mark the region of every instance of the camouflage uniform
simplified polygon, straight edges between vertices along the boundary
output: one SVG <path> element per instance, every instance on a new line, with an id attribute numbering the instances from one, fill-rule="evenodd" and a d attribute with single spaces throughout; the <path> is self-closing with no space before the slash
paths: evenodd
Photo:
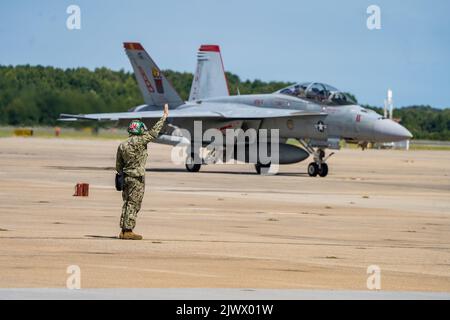
<path id="1" fill-rule="evenodd" d="M 124 183 L 124 188 L 122 193 L 123 203 L 120 225 L 123 230 L 132 230 L 135 228 L 137 215 L 141 207 L 145 189 L 145 166 L 147 158 L 147 144 L 158 136 L 167 118 L 163 116 L 150 131 L 146 131 L 143 135 L 132 135 L 125 141 L 120 144 L 117 151 L 116 162 L 116 168 L 117 172 L 124 172 L 125 176 Z"/>

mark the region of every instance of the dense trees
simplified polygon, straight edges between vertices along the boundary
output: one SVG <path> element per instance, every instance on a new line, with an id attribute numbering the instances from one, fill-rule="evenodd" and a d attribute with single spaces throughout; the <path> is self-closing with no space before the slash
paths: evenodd
<path id="1" fill-rule="evenodd" d="M 24 66 L 10 67 L 0 66 L 0 123 L 13 125 L 54 124 L 60 113 L 106 112 L 124 110 L 128 107 L 141 103 L 142 99 L 133 76 L 123 71 L 116 72 L 103 68 L 97 69 L 93 72 L 83 68 L 62 70 L 50 67 L 38 67 Z"/>
<path id="2" fill-rule="evenodd" d="M 51 67 L 33 66 L 0 66 L 0 124 L 19 125 L 54 125 L 60 113 L 84 113 L 124 111 L 143 102 L 133 74 L 125 71 L 114 71 L 104 68 L 100 68 L 93 71 L 83 68 L 63 70 Z M 416 138 L 437 139 L 450 140 L 450 109 L 439 110 L 426 106 L 413 106 L 395 110 L 395 117 L 402 118 L 402 123 L 412 131 Z M 286 82 L 264 82 L 259 80 L 249 81 L 241 81 L 237 75 L 227 72 L 231 94 L 236 94 L 238 89 L 241 94 L 262 93 L 270 93 L 291 84 Z M 184 100 L 188 98 L 193 77 L 192 73 L 183 73 L 167 70 L 163 72 Z"/>

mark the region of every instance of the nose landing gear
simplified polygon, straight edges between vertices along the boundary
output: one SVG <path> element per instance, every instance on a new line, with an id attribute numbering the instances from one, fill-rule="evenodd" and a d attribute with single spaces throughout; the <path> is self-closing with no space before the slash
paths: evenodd
<path id="1" fill-rule="evenodd" d="M 309 176 L 314 177 L 318 175 L 321 177 L 325 177 L 327 176 L 329 171 L 328 166 L 326 162 L 327 159 L 335 153 L 331 153 L 327 158 L 325 155 L 325 151 L 322 149 L 316 149 L 318 150 L 313 152 L 314 158 L 314 162 L 310 163 L 308 166 L 308 172 Z"/>
<path id="2" fill-rule="evenodd" d="M 308 172 L 309 176 L 314 177 L 315 177 L 318 175 L 321 177 L 326 177 L 328 174 L 328 165 L 325 163 L 320 164 L 320 165 L 314 162 L 313 162 L 308 165 Z"/>
<path id="3" fill-rule="evenodd" d="M 308 152 L 314 156 L 314 162 L 311 162 L 308 166 L 308 175 L 312 177 L 318 177 L 316 176 L 325 177 L 329 174 L 329 170 L 328 166 L 326 162 L 335 152 L 331 152 L 327 157 L 323 148 L 317 148 L 315 149 L 310 145 L 304 141 L 300 140 L 300 141 L 303 146 Z"/>

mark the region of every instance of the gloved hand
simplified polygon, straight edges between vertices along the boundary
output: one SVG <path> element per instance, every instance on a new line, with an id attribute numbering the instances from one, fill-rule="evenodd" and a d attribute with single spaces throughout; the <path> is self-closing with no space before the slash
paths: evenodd
<path id="1" fill-rule="evenodd" d="M 168 117 L 169 113 L 169 105 L 166 103 L 164 106 L 164 116 L 167 117 Z"/>

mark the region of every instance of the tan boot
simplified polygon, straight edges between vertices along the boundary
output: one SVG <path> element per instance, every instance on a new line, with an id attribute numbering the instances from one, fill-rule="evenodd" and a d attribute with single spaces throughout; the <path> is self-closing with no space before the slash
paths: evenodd
<path id="1" fill-rule="evenodd" d="M 128 240 L 142 240 L 143 238 L 142 236 L 134 233 L 133 232 L 132 230 L 122 230 L 122 231 L 119 236 L 119 239 Z"/>

